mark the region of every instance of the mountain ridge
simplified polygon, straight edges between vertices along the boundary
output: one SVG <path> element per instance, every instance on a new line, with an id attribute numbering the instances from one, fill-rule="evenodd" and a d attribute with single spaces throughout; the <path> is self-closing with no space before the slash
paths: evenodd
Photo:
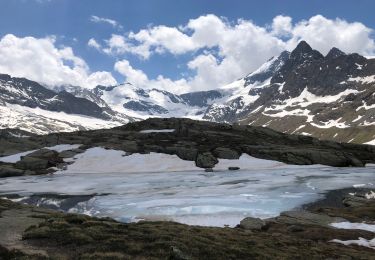
<path id="1" fill-rule="evenodd" d="M 102 127 L 108 122 L 116 125 L 152 117 L 185 117 L 194 119 L 269 127 L 280 132 L 296 134 L 310 135 L 323 139 L 330 139 L 342 142 L 370 143 L 375 141 L 375 59 L 368 59 L 358 54 L 346 54 L 334 46 L 325 56 L 315 50 L 305 41 L 301 41 L 292 52 L 285 51 L 267 61 L 257 69 L 243 78 L 213 90 L 192 92 L 177 94 L 151 86 L 145 89 L 126 83 L 113 86 L 98 86 L 92 90 L 71 86 L 62 86 L 49 90 L 38 83 L 18 78 L 13 78 L 8 75 L 0 75 L 0 107 L 17 105 L 29 108 L 38 108 L 56 112 L 74 113 L 99 119 L 104 121 L 91 128 Z M 65 128 L 47 129 L 45 133 Z M 3 128 L 10 127 L 3 119 Z M 67 131 L 75 130 L 71 127 L 67 127 Z M 35 93 L 30 92 L 31 87 Z"/>

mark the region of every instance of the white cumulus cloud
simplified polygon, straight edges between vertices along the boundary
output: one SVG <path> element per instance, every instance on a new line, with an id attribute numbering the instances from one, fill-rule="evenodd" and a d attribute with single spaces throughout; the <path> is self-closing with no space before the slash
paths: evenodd
<path id="1" fill-rule="evenodd" d="M 184 79 L 189 86 L 190 90 L 201 90 L 212 89 L 231 82 L 255 70 L 268 59 L 284 50 L 293 50 L 300 40 L 305 40 L 314 48 L 325 54 L 333 47 L 337 47 L 348 53 L 356 52 L 368 56 L 375 55 L 375 43 L 372 37 L 373 30 L 358 22 L 349 22 L 342 19 L 328 19 L 321 15 L 314 16 L 307 20 L 303 20 L 293 23 L 292 18 L 288 16 L 279 15 L 275 17 L 270 25 L 260 26 L 249 20 L 241 19 L 234 21 L 229 21 L 225 18 L 209 14 L 188 21 L 185 25 L 173 27 L 161 25 L 150 26 L 135 32 L 130 32 L 125 35 L 113 35 L 106 43 L 104 50 L 107 54 L 119 55 L 129 53 L 136 55 L 143 59 L 149 59 L 153 55 L 167 52 L 177 56 L 183 54 L 190 53 L 194 55 L 187 64 L 187 68 L 196 73 L 193 77 Z M 175 86 L 172 82 L 171 87 Z"/>
<path id="2" fill-rule="evenodd" d="M 138 87 L 148 89 L 152 88 L 156 88 L 174 92 L 177 93 L 183 93 L 189 91 L 190 87 L 185 79 L 182 79 L 174 81 L 161 75 L 158 76 L 154 79 L 149 79 L 147 75 L 141 70 L 133 68 L 130 64 L 129 61 L 124 59 L 125 60 L 117 61 L 114 66 L 114 69 L 125 77 L 127 82 L 129 82 Z"/>
<path id="3" fill-rule="evenodd" d="M 93 15 L 90 17 L 90 21 L 96 23 L 103 23 L 108 24 L 115 28 L 117 27 L 118 28 L 122 28 L 122 26 L 116 21 L 112 19 L 101 17 L 94 15 Z"/>
<path id="4" fill-rule="evenodd" d="M 87 44 L 89 47 L 92 47 L 98 50 L 102 49 L 101 48 L 101 46 L 94 38 L 90 38 Z"/>
<path id="5" fill-rule="evenodd" d="M 101 71 L 92 73 L 84 60 L 75 55 L 71 47 L 61 47 L 59 48 L 55 46 L 55 37 L 49 37 L 43 38 L 25 37 L 21 38 L 11 34 L 8 34 L 0 38 L 0 73 L 10 74 L 11 76 L 24 77 L 44 84 L 48 86 L 54 86 L 66 84 L 75 85 L 90 88 L 100 84 L 116 84 L 116 81 L 109 72 Z"/>

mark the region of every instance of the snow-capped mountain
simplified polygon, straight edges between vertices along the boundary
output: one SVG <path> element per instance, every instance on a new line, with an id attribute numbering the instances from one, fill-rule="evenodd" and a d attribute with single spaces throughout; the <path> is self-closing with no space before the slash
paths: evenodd
<path id="1" fill-rule="evenodd" d="M 124 113 L 135 118 L 144 119 L 150 117 L 186 117 L 198 119 L 201 119 L 207 107 L 212 104 L 217 100 L 222 97 L 222 93 L 218 91 L 205 91 L 188 93 L 180 95 L 177 95 L 167 91 L 154 88 L 144 89 L 134 86 L 130 83 L 126 83 L 120 85 L 107 87 L 103 86 L 98 86 L 94 89 L 94 93 L 103 100 L 114 110 L 120 113 Z"/>
<path id="2" fill-rule="evenodd" d="M 39 134 L 44 134 L 52 132 L 84 130 L 113 127 L 131 121 L 131 118 L 112 110 L 107 106 L 102 107 L 96 102 L 91 101 L 86 98 L 78 97 L 66 91 L 56 92 L 49 89 L 33 81 L 28 80 L 24 78 L 14 78 L 5 74 L 0 74 L 0 128 L 16 128 Z"/>
<path id="3" fill-rule="evenodd" d="M 71 86 L 61 86 L 52 91 L 35 82 L 0 74 L 0 128 L 18 128 L 37 133 L 44 133 L 56 131 L 68 131 L 109 127 L 151 117 L 185 117 L 220 122 L 247 124 L 268 127 L 287 133 L 310 135 L 320 138 L 346 142 L 367 143 L 375 143 L 375 59 L 368 59 L 357 54 L 346 54 L 335 47 L 325 56 L 313 49 L 302 40 L 292 52 L 283 51 L 279 56 L 271 58 L 258 69 L 243 78 L 225 86 L 219 87 L 215 90 L 176 94 L 152 87 L 144 89 L 128 83 L 112 86 L 98 86 L 92 90 Z"/>
<path id="4" fill-rule="evenodd" d="M 227 86 L 227 88 L 242 89 L 241 95 L 236 99 L 232 98 L 228 102 L 210 105 L 202 118 L 213 121 L 240 122 L 238 123 L 269 127 L 282 132 L 309 135 L 325 139 L 332 139 L 338 141 L 364 143 L 375 139 L 375 59 L 368 59 L 357 54 L 346 54 L 335 47 L 325 56 L 310 47 L 306 42 L 302 41 L 291 53 L 283 52 L 279 57 L 271 59 L 258 70 L 246 77 Z"/>

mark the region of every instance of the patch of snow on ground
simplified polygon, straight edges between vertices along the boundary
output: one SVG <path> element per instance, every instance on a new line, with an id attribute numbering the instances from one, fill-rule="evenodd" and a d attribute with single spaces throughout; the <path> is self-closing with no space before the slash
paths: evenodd
<path id="1" fill-rule="evenodd" d="M 375 249 L 375 238 L 370 240 L 364 239 L 366 238 L 359 237 L 358 240 L 345 240 L 334 239 L 329 242 L 333 242 L 338 243 L 348 246 L 349 245 L 355 245 L 362 246 L 370 248 Z"/>
<path id="2" fill-rule="evenodd" d="M 340 222 L 336 223 L 331 223 L 330 225 L 336 228 L 341 229 L 356 229 L 363 230 L 371 232 L 375 232 L 375 224 L 356 223 L 347 222 Z"/>
<path id="3" fill-rule="evenodd" d="M 297 104 L 302 107 L 306 107 L 312 104 L 317 103 L 330 103 L 334 102 L 338 100 L 344 96 L 346 96 L 350 94 L 354 94 L 359 92 L 358 90 L 350 89 L 346 89 L 345 91 L 341 92 L 336 95 L 328 96 L 317 96 L 314 94 L 308 91 L 308 90 L 307 86 L 301 93 L 298 97 L 292 98 L 286 100 L 281 104 L 276 107 L 275 110 L 280 110 L 293 106 Z"/>
<path id="4" fill-rule="evenodd" d="M 370 145 L 375 145 L 375 139 L 374 140 L 364 143 Z"/>
<path id="5" fill-rule="evenodd" d="M 359 82 L 361 82 L 363 84 L 367 84 L 375 82 L 375 75 L 371 75 L 373 76 L 359 77 L 353 78 L 349 78 L 348 81 Z"/>
<path id="6" fill-rule="evenodd" d="M 374 191 L 370 191 L 370 192 L 365 194 L 366 199 L 375 199 L 375 192 Z"/>
<path id="7" fill-rule="evenodd" d="M 354 229 L 363 230 L 371 232 L 375 232 L 375 224 L 358 223 L 344 222 L 338 222 L 340 223 L 335 223 L 329 224 L 332 226 L 336 228 L 343 229 Z M 357 245 L 367 247 L 374 249 L 375 249 L 375 238 L 374 238 L 370 240 L 365 239 L 365 238 L 360 237 L 356 240 L 344 240 L 334 239 L 329 242 L 333 242 L 343 244 L 348 246 L 349 245 Z"/>
<path id="8" fill-rule="evenodd" d="M 74 114 L 69 114 L 62 112 L 55 112 L 46 110 L 39 108 L 31 108 L 24 106 L 6 103 L 6 106 L 0 106 L 0 128 L 16 128 L 38 134 L 47 134 L 51 132 L 61 132 L 82 130 L 83 127 L 88 130 L 104 128 L 109 128 L 121 125 L 123 123 L 110 121 L 82 115 Z M 47 125 L 52 127 L 48 128 L 47 129 Z"/>
<path id="9" fill-rule="evenodd" d="M 362 103 L 363 105 L 356 108 L 356 111 L 358 111 L 362 109 L 362 108 L 366 110 L 372 109 L 375 108 L 375 104 L 369 105 L 367 105 L 365 101 L 362 101 Z"/>
<path id="10" fill-rule="evenodd" d="M 140 133 L 170 133 L 175 131 L 175 129 L 150 129 L 146 130 L 141 130 Z"/>
<path id="11" fill-rule="evenodd" d="M 311 125 L 320 128 L 329 128 L 333 127 L 342 128 L 347 128 L 351 126 L 344 124 L 346 123 L 340 122 L 339 121 L 343 119 L 341 118 L 337 118 L 339 119 L 333 120 L 333 119 L 326 122 L 320 122 L 324 124 L 322 125 L 311 122 Z"/>

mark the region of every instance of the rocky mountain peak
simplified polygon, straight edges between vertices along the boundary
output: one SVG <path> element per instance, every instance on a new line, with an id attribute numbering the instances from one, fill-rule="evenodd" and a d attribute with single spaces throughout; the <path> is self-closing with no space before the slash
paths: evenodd
<path id="1" fill-rule="evenodd" d="M 333 47 L 328 53 L 325 57 L 327 59 L 334 59 L 340 56 L 347 55 L 339 49 L 335 47 Z"/>
<path id="2" fill-rule="evenodd" d="M 310 45 L 305 41 L 301 41 L 291 53 L 290 57 L 292 61 L 293 60 L 303 61 L 310 60 L 316 60 L 321 59 L 324 57 L 321 53 L 317 51 L 312 49 Z"/>

